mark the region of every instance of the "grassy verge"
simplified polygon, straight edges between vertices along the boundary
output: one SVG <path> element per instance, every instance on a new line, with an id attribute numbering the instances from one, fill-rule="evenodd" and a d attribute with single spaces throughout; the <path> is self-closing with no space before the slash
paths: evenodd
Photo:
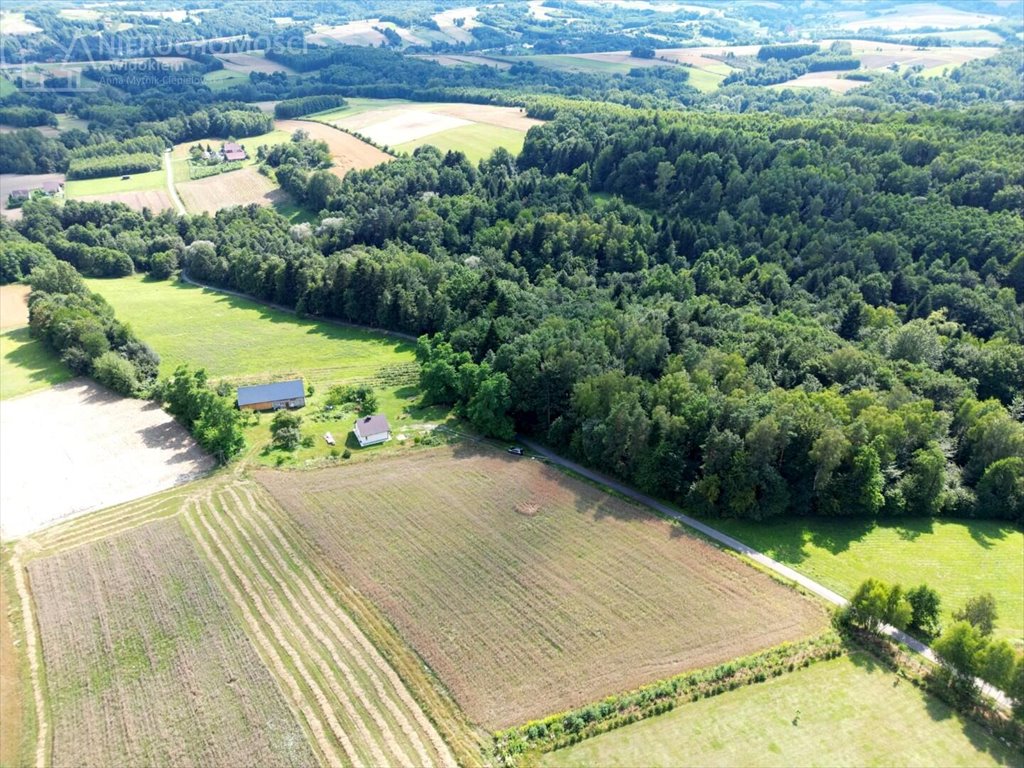
<path id="1" fill-rule="evenodd" d="M 37 731 L 36 714 L 29 665 L 25 652 L 23 617 L 20 598 L 15 587 L 9 546 L 0 553 L 0 688 L 4 692 L 0 702 L 0 766 L 7 768 L 31 764 L 33 760 Z"/>
<path id="2" fill-rule="evenodd" d="M 906 683 L 866 652 L 859 651 L 752 686 L 682 706 L 665 715 L 632 725 L 544 756 L 543 766 L 621 766 L 806 765 L 810 764 L 878 766 L 909 765 L 978 766 L 984 765 L 1019 766 L 1022 758 L 983 730 L 979 725 L 965 719 L 927 693 Z"/>
<path id="3" fill-rule="evenodd" d="M 67 181 L 65 191 L 67 198 L 71 199 L 94 195 L 155 190 L 165 190 L 166 182 L 165 172 L 162 168 L 148 172 L 130 174 L 128 179 L 122 180 L 121 175 L 99 178 Z"/>
<path id="4" fill-rule="evenodd" d="M 72 374 L 43 342 L 31 337 L 27 326 L 6 331 L 0 334 L 0 399 L 6 399 L 49 387 L 72 378 Z"/>
<path id="5" fill-rule="evenodd" d="M 865 578 L 872 577 L 912 587 L 925 581 L 941 595 L 944 622 L 951 622 L 951 612 L 962 606 L 968 597 L 989 591 L 996 597 L 999 614 L 996 634 L 1024 646 L 1024 533 L 1010 524 L 994 521 L 945 521 L 916 518 L 880 523 L 865 520 L 805 518 L 763 522 L 713 519 L 705 521 L 843 595 L 851 595 Z"/>

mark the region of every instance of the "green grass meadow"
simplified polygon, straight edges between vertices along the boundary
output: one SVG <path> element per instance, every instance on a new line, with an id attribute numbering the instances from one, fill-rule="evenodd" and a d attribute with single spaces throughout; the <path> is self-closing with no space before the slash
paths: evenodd
<path id="1" fill-rule="evenodd" d="M 451 129 L 399 145 L 395 149 L 399 152 L 411 152 L 420 146 L 429 144 L 435 146 L 443 153 L 450 151 L 462 151 L 473 164 L 490 156 L 495 149 L 502 146 L 514 155 L 518 155 L 522 149 L 525 139 L 525 132 L 514 129 L 482 124 L 474 124 Z"/>
<path id="2" fill-rule="evenodd" d="M 161 375 L 170 374 L 179 363 L 206 370 L 212 382 L 226 381 L 233 385 L 262 383 L 298 376 L 315 390 L 300 413 L 304 417 L 303 434 L 315 437 L 314 445 L 291 454 L 265 453 L 260 458 L 266 463 L 277 463 L 279 454 L 287 465 L 327 456 L 330 452 L 322 433 L 331 431 L 343 451 L 356 414 L 322 409 L 329 386 L 337 384 L 371 383 L 378 398 L 378 411 L 387 415 L 396 434 L 405 429 L 412 431 L 423 422 L 443 421 L 448 413 L 440 408 L 417 409 L 420 393 L 416 384 L 414 344 L 409 341 L 328 322 L 305 319 L 250 301 L 174 281 L 155 281 L 135 276 L 111 280 L 87 279 L 88 288 L 101 294 L 112 304 L 118 316 L 161 355 Z M 254 418 L 246 434 L 250 445 L 260 447 L 269 440 L 270 414 Z"/>
<path id="3" fill-rule="evenodd" d="M 552 767 L 589 766 L 785 766 L 1022 766 L 1024 758 L 934 698 L 888 672 L 869 655 L 859 651 L 853 655 L 819 663 L 772 680 L 680 706 L 669 713 L 600 735 L 571 747 L 542 756 L 541 765 Z"/>
<path id="4" fill-rule="evenodd" d="M 960 607 L 970 596 L 989 591 L 996 597 L 999 615 L 996 634 L 1024 647 L 1024 533 L 1010 524 L 994 521 L 945 521 L 914 518 L 877 524 L 864 520 L 807 518 L 768 522 L 756 522 L 714 519 L 707 522 L 843 595 L 850 596 L 865 578 L 874 577 L 912 587 L 925 581 L 941 595 L 944 621 L 951 621 L 951 612 Z"/>
<path id="5" fill-rule="evenodd" d="M 101 178 L 77 180 L 66 181 L 65 193 L 68 200 L 93 195 L 154 190 L 162 190 L 166 188 L 165 170 L 161 168 L 150 172 L 130 174 L 130 179 L 122 180 L 120 175 Z"/>
<path id="6" fill-rule="evenodd" d="M 6 399 L 46 388 L 72 378 L 72 373 L 60 362 L 59 358 L 40 341 L 30 337 L 29 328 L 25 326 L 0 332 L 0 399 Z"/>

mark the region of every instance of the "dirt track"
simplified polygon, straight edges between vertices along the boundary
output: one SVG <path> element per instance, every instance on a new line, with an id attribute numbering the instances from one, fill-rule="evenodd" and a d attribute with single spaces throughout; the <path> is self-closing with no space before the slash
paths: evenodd
<path id="1" fill-rule="evenodd" d="M 76 379 L 45 391 L 0 403 L 0 537 L 14 539 L 41 528 L 54 521 L 148 495 L 196 477 L 213 467 L 213 461 L 168 414 L 151 402 L 123 398 L 85 379 Z"/>

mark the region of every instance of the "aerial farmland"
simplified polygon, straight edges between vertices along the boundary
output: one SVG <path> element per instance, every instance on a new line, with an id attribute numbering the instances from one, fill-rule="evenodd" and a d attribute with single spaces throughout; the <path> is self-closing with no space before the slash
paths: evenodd
<path id="1" fill-rule="evenodd" d="M 1024 766 L 1024 0 L 971 3 L 916 0 L 589 0 L 246 2 L 5 2 L 0 21 L 0 768 L 418 768 L 870 766 Z"/>

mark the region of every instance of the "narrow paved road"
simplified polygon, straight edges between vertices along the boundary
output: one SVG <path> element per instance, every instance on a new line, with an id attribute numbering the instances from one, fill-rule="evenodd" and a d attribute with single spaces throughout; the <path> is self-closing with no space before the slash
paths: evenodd
<path id="1" fill-rule="evenodd" d="M 562 457 L 540 444 L 520 436 L 518 441 L 552 463 L 559 465 L 671 518 L 794 582 L 836 606 L 846 606 L 849 601 L 837 593 L 729 535 L 718 530 L 620 482 Z M 938 658 L 930 647 L 913 637 L 891 626 L 884 626 L 882 632 L 891 638 L 905 645 L 931 662 L 938 663 Z M 1011 707 L 1010 699 L 1000 690 L 979 679 L 975 680 L 985 694 L 990 697 L 1002 708 L 1007 709 Z"/>
<path id="2" fill-rule="evenodd" d="M 164 151 L 163 161 L 166 177 L 166 186 L 170 197 L 176 208 L 178 215 L 186 215 L 186 210 L 178 195 L 174 184 L 173 173 L 171 162 L 171 150 L 168 149 Z"/>

